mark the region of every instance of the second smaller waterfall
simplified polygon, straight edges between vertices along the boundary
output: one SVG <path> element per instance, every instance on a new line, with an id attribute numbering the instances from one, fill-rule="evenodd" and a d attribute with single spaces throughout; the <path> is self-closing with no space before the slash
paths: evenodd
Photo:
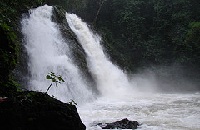
<path id="1" fill-rule="evenodd" d="M 77 36 L 78 40 L 87 54 L 87 57 L 88 67 L 94 78 L 96 79 L 97 85 L 98 90 L 100 91 L 102 95 L 110 96 L 127 94 L 129 92 L 130 86 L 126 74 L 116 66 L 107 58 L 100 43 L 101 43 L 101 39 L 98 35 L 93 33 L 88 27 L 86 23 L 85 23 L 79 18 L 74 14 L 70 14 L 66 13 L 66 17 L 69 25 L 70 27 Z"/>

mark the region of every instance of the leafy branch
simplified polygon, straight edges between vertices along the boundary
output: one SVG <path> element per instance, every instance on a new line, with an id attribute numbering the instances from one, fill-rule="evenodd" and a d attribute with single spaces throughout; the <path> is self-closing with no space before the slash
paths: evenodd
<path id="1" fill-rule="evenodd" d="M 46 76 L 46 79 L 51 80 L 52 83 L 51 83 L 47 89 L 47 93 L 48 92 L 50 88 L 51 88 L 53 83 L 55 83 L 56 86 L 56 88 L 58 83 L 62 84 L 60 83 L 65 82 L 61 76 L 60 75 L 56 76 L 58 75 L 55 75 L 55 73 L 51 72 Z"/>

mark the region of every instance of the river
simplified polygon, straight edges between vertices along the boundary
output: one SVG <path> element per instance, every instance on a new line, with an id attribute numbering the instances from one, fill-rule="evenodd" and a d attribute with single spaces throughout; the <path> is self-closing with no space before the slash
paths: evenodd
<path id="1" fill-rule="evenodd" d="M 95 124 L 99 123 L 107 123 L 112 122 L 126 118 L 130 120 L 136 120 L 142 125 L 137 128 L 143 130 L 200 130 L 200 93 L 182 94 L 148 94 L 142 93 L 144 94 L 129 95 L 118 98 L 103 97 L 91 103 L 89 103 L 83 106 L 78 107 L 79 113 L 83 122 L 87 126 L 87 130 L 101 130 L 101 128 Z"/>

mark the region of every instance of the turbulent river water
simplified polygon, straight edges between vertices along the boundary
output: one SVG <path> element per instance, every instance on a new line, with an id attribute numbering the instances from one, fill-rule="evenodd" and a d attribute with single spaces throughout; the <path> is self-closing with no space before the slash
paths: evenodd
<path id="1" fill-rule="evenodd" d="M 29 16 L 22 19 L 22 32 L 24 36 L 24 45 L 27 51 L 27 54 L 29 58 L 28 63 L 28 67 L 30 74 L 29 80 L 28 82 L 31 90 L 46 91 L 46 90 L 51 82 L 47 81 L 45 78 L 50 71 L 63 76 L 65 83 L 59 85 L 59 87 L 53 87 L 49 90 L 48 94 L 52 95 L 63 102 L 67 102 L 72 99 L 78 102 L 78 111 L 83 122 L 87 126 L 87 130 L 98 130 L 102 129 L 96 124 L 101 123 L 107 123 L 112 122 L 126 118 L 130 120 L 136 120 L 141 124 L 138 129 L 145 130 L 200 130 L 200 93 L 168 94 L 164 94 L 153 92 L 150 93 L 138 91 L 137 86 L 134 82 L 130 80 L 126 74 L 118 67 L 111 62 L 104 52 L 101 43 L 101 39 L 98 35 L 93 33 L 83 21 L 74 14 L 70 14 L 66 13 L 66 18 L 70 27 L 77 37 L 80 44 L 81 44 L 87 55 L 87 59 L 88 69 L 96 82 L 99 95 L 95 95 L 92 90 L 88 88 L 88 84 L 82 75 L 81 75 L 79 67 L 75 63 L 70 48 L 68 47 L 68 43 L 62 36 L 56 23 L 52 21 L 52 7 L 45 5 L 29 11 Z M 152 84 L 148 83 L 144 86 L 152 86 Z"/>
<path id="2" fill-rule="evenodd" d="M 126 118 L 130 120 L 136 120 L 142 125 L 137 128 L 143 130 L 200 130 L 200 93 L 188 94 L 152 94 L 144 94 L 132 95 L 127 95 L 126 97 L 116 98 L 109 98 L 103 97 L 92 103 L 87 104 L 79 107 L 79 113 L 84 123 L 87 127 L 87 130 L 100 130 L 102 129 L 98 126 L 95 125 L 100 122 L 105 123 L 112 122 Z"/>

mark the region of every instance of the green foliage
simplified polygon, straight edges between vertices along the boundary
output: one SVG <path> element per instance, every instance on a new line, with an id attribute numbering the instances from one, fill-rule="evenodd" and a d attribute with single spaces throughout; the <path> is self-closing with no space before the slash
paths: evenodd
<path id="1" fill-rule="evenodd" d="M 191 22 L 189 25 L 189 29 L 186 36 L 185 43 L 187 47 L 188 60 L 189 58 L 190 60 L 190 62 L 194 64 L 199 64 L 200 66 L 200 22 Z"/>
<path id="2" fill-rule="evenodd" d="M 56 88 L 57 87 L 57 83 L 58 83 L 62 84 L 60 83 L 65 82 L 62 77 L 63 76 L 58 75 L 58 76 L 54 74 L 56 73 L 51 72 L 46 76 L 46 79 L 51 80 L 51 82 L 52 82 L 48 88 L 47 89 L 47 93 L 52 86 L 52 83 L 56 83 L 55 84 Z M 67 103 L 70 105 L 77 105 L 77 103 L 73 100 L 71 98 L 71 101 Z"/>
<path id="3" fill-rule="evenodd" d="M 19 90 L 18 84 L 16 83 L 12 77 L 12 71 L 16 66 L 18 62 L 19 58 L 20 48 L 21 37 L 20 26 L 20 22 L 22 14 L 28 12 L 29 8 L 33 8 L 43 4 L 44 0 L 35 0 L 31 1 L 23 0 L 20 1 L 16 0 L 1 0 L 0 3 L 0 37 L 1 41 L 0 46 L 0 95 L 11 96 L 17 91 L 17 88 Z"/>
<path id="4" fill-rule="evenodd" d="M 54 5 L 62 6 L 62 9 L 63 7 L 66 11 L 67 9 L 67 12 L 73 12 L 77 11 L 77 10 L 81 12 L 85 9 L 86 5 L 86 1 L 88 0 L 46 0 L 46 1 L 48 5 L 52 5 L 56 6 Z"/>
<path id="5" fill-rule="evenodd" d="M 102 0 L 34 0 L 30 1 L 24 0 L 19 1 L 17 0 L 0 0 L 0 27 L 1 31 L 0 58 L 0 67 L 1 73 L 0 79 L 1 86 L 8 86 L 10 85 L 5 83 L 12 80 L 8 76 L 17 63 L 17 56 L 19 52 L 18 42 L 20 44 L 20 36 L 19 27 L 21 15 L 22 13 L 26 13 L 28 9 L 33 8 L 46 3 L 50 5 L 59 5 L 66 9 L 69 12 L 77 13 L 79 15 L 86 21 L 93 24 L 95 18 L 95 27 L 102 35 L 104 43 L 103 43 L 113 62 L 116 63 L 126 70 L 133 71 L 140 67 L 151 65 L 167 65 L 175 62 L 184 65 L 191 64 L 200 66 L 200 44 L 199 34 L 200 28 L 200 0 L 105 0 L 98 15 L 98 19 L 96 16 Z M 51 73 L 46 78 L 52 82 L 47 91 L 48 91 L 54 82 L 57 87 L 57 83 L 62 83 L 62 78 Z"/>
<path id="6" fill-rule="evenodd" d="M 200 20 L 200 10 L 199 12 L 200 0 L 132 0 L 106 0 L 101 9 L 96 22 L 94 25 L 100 31 L 102 36 L 104 40 L 104 45 L 112 60 L 123 68 L 127 70 L 134 71 L 139 67 L 155 65 L 167 65 L 175 63 L 179 63 L 182 65 L 193 64 L 200 65 L 199 61 L 195 63 L 195 62 L 199 56 L 199 46 L 198 31 L 197 24 Z M 98 0 L 88 0 L 87 8 L 86 9 L 85 14 L 77 12 L 87 21 L 92 23 L 99 6 Z M 194 22 L 195 22 L 195 25 L 191 25 Z"/>
<path id="7" fill-rule="evenodd" d="M 62 84 L 60 83 L 65 82 L 61 76 L 60 75 L 56 76 L 58 75 L 55 75 L 55 73 L 51 72 L 46 76 L 46 79 L 51 80 L 52 83 L 50 84 L 50 85 L 47 89 L 47 93 L 48 91 L 52 86 L 52 84 L 53 83 L 55 83 L 56 88 L 57 87 L 57 83 L 58 83 Z"/>
<path id="8" fill-rule="evenodd" d="M 14 27 L 18 27 L 16 26 L 18 23 L 19 18 L 20 20 L 21 14 L 22 12 L 26 12 L 31 8 L 38 7 L 36 6 L 43 5 L 45 2 L 45 0 L 31 0 L 33 1 L 21 0 L 20 2 L 17 0 L 1 0 L 0 3 L 0 23 L 4 22 L 13 26 Z"/>
<path id="9" fill-rule="evenodd" d="M 187 33 L 187 36 L 186 40 L 188 41 L 192 40 L 196 40 L 198 43 L 200 40 L 200 36 L 199 38 L 200 32 L 200 22 L 191 22 L 189 25 L 189 29 Z"/>
<path id="10" fill-rule="evenodd" d="M 16 91 L 16 90 L 18 86 L 16 83 L 15 84 L 11 75 L 12 70 L 14 69 L 17 63 L 18 57 L 18 43 L 19 45 L 16 34 L 13 29 L 13 28 L 8 25 L 9 24 L 4 23 L 0 23 L 0 37 L 1 41 L 0 48 L 0 85 L 1 86 L 0 89 L 1 93 L 0 95 L 4 95 L 8 96 L 8 95 L 12 94 L 12 92 Z"/>

